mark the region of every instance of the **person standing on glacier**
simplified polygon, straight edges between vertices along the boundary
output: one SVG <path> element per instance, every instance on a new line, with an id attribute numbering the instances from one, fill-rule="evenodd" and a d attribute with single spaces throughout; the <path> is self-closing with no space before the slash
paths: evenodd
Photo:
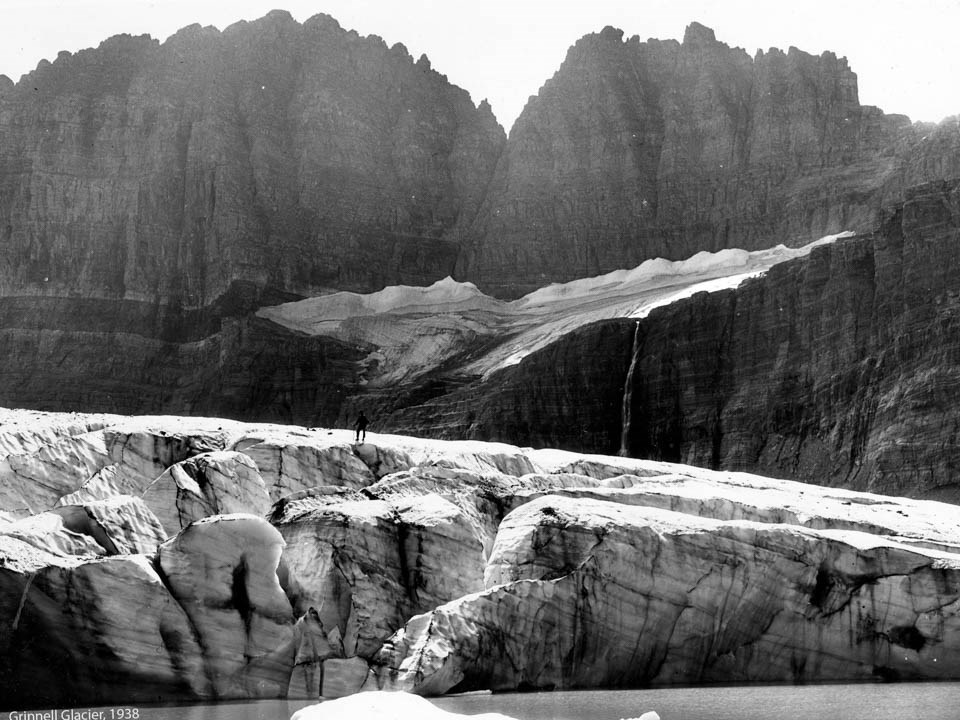
<path id="1" fill-rule="evenodd" d="M 366 429 L 369 421 L 362 410 L 355 423 L 356 439 L 357 444 L 361 442 L 361 432 L 363 436 L 363 442 L 365 442 Z"/>

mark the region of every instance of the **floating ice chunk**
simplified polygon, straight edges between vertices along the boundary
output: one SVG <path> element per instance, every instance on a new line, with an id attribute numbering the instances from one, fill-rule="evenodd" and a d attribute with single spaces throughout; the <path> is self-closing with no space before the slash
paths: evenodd
<path id="1" fill-rule="evenodd" d="M 365 692 L 303 708 L 292 715 L 291 720 L 342 720 L 347 717 L 353 720 L 452 720 L 471 718 L 469 720 L 516 720 L 498 713 L 488 713 L 469 716 L 445 711 L 419 696 L 403 692 L 377 692 Z M 644 720 L 651 720 L 644 716 Z"/>

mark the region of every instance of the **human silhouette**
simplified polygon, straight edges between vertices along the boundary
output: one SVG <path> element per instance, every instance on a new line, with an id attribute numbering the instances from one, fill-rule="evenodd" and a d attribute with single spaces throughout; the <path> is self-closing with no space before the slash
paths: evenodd
<path id="1" fill-rule="evenodd" d="M 363 442 L 365 442 L 366 429 L 369 421 L 362 410 L 355 423 L 356 437 L 356 442 L 361 442 L 361 432 L 363 436 Z"/>

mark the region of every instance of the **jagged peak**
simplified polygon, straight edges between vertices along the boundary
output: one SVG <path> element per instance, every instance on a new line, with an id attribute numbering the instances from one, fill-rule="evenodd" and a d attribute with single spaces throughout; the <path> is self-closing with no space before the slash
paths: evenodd
<path id="1" fill-rule="evenodd" d="M 834 51 L 826 50 L 816 55 L 791 45 L 786 51 L 776 47 L 770 47 L 766 51 L 758 48 L 753 59 L 756 64 L 764 59 L 771 60 L 781 60 L 785 59 L 794 62 L 802 62 L 808 60 L 815 60 L 821 63 L 834 66 L 841 71 L 849 71 L 850 67 L 847 56 L 838 56 Z"/>
<path id="2" fill-rule="evenodd" d="M 848 60 L 846 56 L 838 56 L 834 51 L 826 50 L 820 54 L 819 59 L 822 63 L 826 63 L 832 65 L 836 65 L 839 70 L 849 70 L 850 68 Z"/>
<path id="3" fill-rule="evenodd" d="M 551 80 L 555 80 L 563 71 L 564 66 L 581 62 L 586 58 L 602 57 L 609 51 L 625 47 L 626 43 L 623 37 L 624 31 L 607 24 L 601 31 L 587 34 L 581 37 L 569 48 L 563 63 Z M 550 79 L 540 88 L 540 92 L 551 83 Z"/>
<path id="4" fill-rule="evenodd" d="M 304 23 L 304 27 L 315 29 L 342 30 L 343 28 L 337 20 L 327 13 L 318 13 L 308 18 Z"/>
<path id="5" fill-rule="evenodd" d="M 394 53 L 403 57 L 408 58 L 412 63 L 412 56 L 409 52 L 406 46 L 401 42 L 397 42 L 389 49 Z"/>
<path id="6" fill-rule="evenodd" d="M 190 43 L 195 41 L 204 39 L 205 37 L 218 36 L 222 33 L 215 26 L 202 26 L 198 23 L 194 23 L 182 28 L 168 38 L 165 44 L 171 44 L 175 46 L 184 43 Z"/>
<path id="7" fill-rule="evenodd" d="M 158 40 L 146 33 L 134 35 L 129 33 L 120 33 L 109 37 L 101 42 L 98 47 L 101 49 L 109 48 L 113 46 L 125 46 L 145 44 L 157 44 Z"/>
<path id="8" fill-rule="evenodd" d="M 194 36 L 202 32 L 202 26 L 198 23 L 192 23 L 181 28 L 169 38 L 171 39 L 178 38 L 185 38 Z"/>
<path id="9" fill-rule="evenodd" d="M 298 30 L 302 28 L 300 24 L 287 10 L 277 9 L 273 9 L 261 17 L 250 22 L 249 27 L 256 32 L 262 32 L 267 31 L 280 35 L 284 35 L 292 30 Z"/>
<path id="10" fill-rule="evenodd" d="M 243 31 L 250 23 L 246 20 L 242 19 L 235 22 L 224 28 L 223 32 L 225 35 Z"/>
<path id="11" fill-rule="evenodd" d="M 135 53 L 153 47 L 159 46 L 159 41 L 148 34 L 133 35 L 125 33 L 121 33 L 110 37 L 104 40 L 95 48 L 86 48 L 71 52 L 67 50 L 60 50 L 51 64 L 56 67 L 63 67 L 73 61 L 80 63 L 96 62 L 100 58 L 109 53 L 120 55 L 127 57 L 131 51 Z"/>
<path id="12" fill-rule="evenodd" d="M 716 36 L 714 30 L 698 22 L 692 22 L 686 27 L 682 44 L 686 45 L 689 44 L 700 45 L 717 43 Z"/>
<path id="13" fill-rule="evenodd" d="M 623 42 L 624 31 L 607 24 L 600 32 L 598 37 L 610 41 Z"/>
<path id="14" fill-rule="evenodd" d="M 608 25 L 598 32 L 586 34 L 576 41 L 568 53 L 580 50 L 587 47 L 600 47 L 613 44 L 620 45 L 624 43 L 624 30 Z"/>

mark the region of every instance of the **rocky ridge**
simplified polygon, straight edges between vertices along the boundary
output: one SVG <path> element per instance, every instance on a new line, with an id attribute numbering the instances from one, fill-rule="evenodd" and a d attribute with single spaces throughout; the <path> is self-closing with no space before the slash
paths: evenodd
<path id="1" fill-rule="evenodd" d="M 857 77 L 845 60 L 828 51 L 817 57 L 797 49 L 760 51 L 753 57 L 716 39 L 711 29 L 693 22 L 681 42 L 624 38 L 623 31 L 610 27 L 582 38 L 571 48 L 559 70 L 528 103 L 512 129 L 484 206 L 470 230 L 457 273 L 495 295 L 517 296 L 543 285 L 635 266 L 648 257 L 682 259 L 699 251 L 735 247 L 751 250 L 781 242 L 793 245 L 842 230 L 869 231 L 876 227 L 883 206 L 899 201 L 910 185 L 957 176 L 958 124 L 954 119 L 937 126 L 919 125 L 858 102 Z"/>
<path id="2" fill-rule="evenodd" d="M 1 411 L 2 480 L 7 489 L 0 517 L 0 621 L 9 631 L 0 635 L 0 703 L 5 707 L 56 707 L 111 702 L 262 697 L 337 697 L 364 689 L 389 688 L 434 695 L 454 690 L 640 686 L 719 682 L 785 682 L 887 679 L 956 679 L 960 673 L 960 647 L 955 642 L 960 604 L 960 527 L 950 506 L 658 462 L 475 442 L 452 442 L 373 434 L 359 446 L 346 431 L 235 422 L 211 418 L 84 416 Z"/>
<path id="3" fill-rule="evenodd" d="M 5 297 L 106 299 L 126 302 L 123 311 L 147 313 L 141 332 L 156 334 L 165 317 L 183 324 L 191 319 L 185 312 L 207 309 L 239 287 L 301 294 L 331 287 L 367 289 L 440 277 L 451 269 L 457 250 L 441 237 L 462 215 L 471 217 L 504 137 L 488 106 L 475 107 L 466 92 L 449 84 L 424 58 L 415 63 L 401 43 L 390 48 L 380 39 L 345 31 L 330 16 L 318 15 L 301 24 L 282 10 L 254 22 L 240 22 L 224 30 L 187 26 L 162 44 L 147 37 L 117 36 L 95 48 L 42 63 L 0 98 L 0 222 L 6 262 L 0 267 L 0 292 Z"/>

